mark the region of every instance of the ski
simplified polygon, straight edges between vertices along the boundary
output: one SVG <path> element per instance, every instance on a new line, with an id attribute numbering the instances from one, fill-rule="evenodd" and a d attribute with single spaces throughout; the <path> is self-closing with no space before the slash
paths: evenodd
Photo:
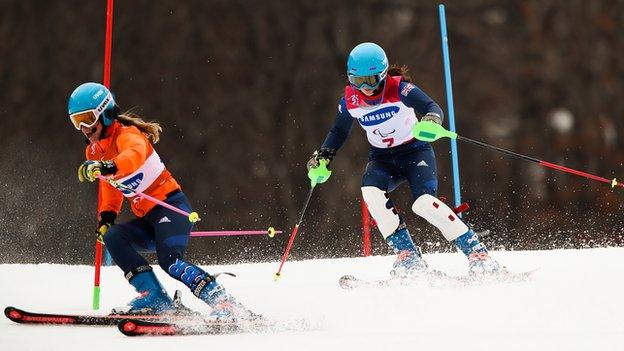
<path id="1" fill-rule="evenodd" d="M 512 272 L 505 270 L 498 274 L 473 276 L 467 275 L 452 275 L 439 271 L 433 271 L 428 274 L 412 277 L 393 277 L 385 279 L 369 280 L 358 278 L 352 275 L 344 275 L 339 280 L 339 284 L 341 288 L 348 290 L 365 287 L 377 287 L 406 286 L 423 285 L 435 287 L 461 287 L 481 285 L 501 283 L 510 283 L 528 281 L 538 269 L 533 269 L 528 271 L 518 272 Z"/>
<path id="2" fill-rule="evenodd" d="M 204 335 L 227 334 L 242 332 L 241 324 L 233 322 L 213 322 L 205 321 L 185 322 L 163 321 L 149 321 L 137 319 L 123 319 L 118 324 L 118 328 L 120 332 L 127 336 L 164 336 L 187 335 Z"/>
<path id="3" fill-rule="evenodd" d="M 262 333 L 286 331 L 297 331 L 312 330 L 316 327 L 304 319 L 286 320 L 279 321 L 261 317 L 252 320 L 232 321 L 221 321 L 205 318 L 195 318 L 187 319 L 151 321 L 131 318 L 124 319 L 118 323 L 118 328 L 120 332 L 127 336 L 170 336 L 193 335 L 217 335 L 247 333 Z"/>
<path id="4" fill-rule="evenodd" d="M 170 320 L 176 318 L 188 318 L 188 316 L 176 315 L 137 315 L 119 314 L 99 315 L 77 314 L 65 314 L 43 313 L 37 313 L 23 310 L 15 307 L 10 306 L 5 308 L 4 313 L 7 318 L 14 322 L 24 324 L 62 325 L 80 325 L 103 326 L 111 326 L 116 325 L 123 320 L 128 318 L 132 318 L 144 320 L 161 320 L 165 319 Z"/>
<path id="5" fill-rule="evenodd" d="M 282 323 L 261 318 L 256 320 L 234 321 L 219 321 L 195 318 L 187 320 L 167 321 L 151 321 L 129 318 L 121 321 L 117 326 L 120 332 L 128 336 L 148 336 L 203 335 L 216 335 L 246 333 L 259 333 L 289 330 L 304 330 L 310 328 L 304 320 Z"/>

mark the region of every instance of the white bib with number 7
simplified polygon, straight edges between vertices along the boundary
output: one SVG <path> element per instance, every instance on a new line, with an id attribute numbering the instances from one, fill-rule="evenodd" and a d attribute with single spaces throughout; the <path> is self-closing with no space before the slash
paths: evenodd
<path id="1" fill-rule="evenodd" d="M 400 145 L 413 139 L 411 130 L 417 119 L 413 109 L 407 106 L 400 101 L 388 102 L 377 105 L 373 108 L 369 107 L 364 108 L 362 107 L 349 108 L 349 112 L 359 123 L 366 132 L 369 143 L 376 148 L 388 148 Z"/>

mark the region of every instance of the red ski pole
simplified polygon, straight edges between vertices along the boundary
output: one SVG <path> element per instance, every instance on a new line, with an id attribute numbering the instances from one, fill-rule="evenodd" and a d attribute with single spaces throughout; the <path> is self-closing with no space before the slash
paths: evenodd
<path id="1" fill-rule="evenodd" d="M 441 138 L 446 137 L 462 141 L 514 157 L 535 163 L 541 166 L 590 179 L 608 184 L 613 188 L 618 187 L 624 188 L 624 183 L 617 181 L 616 178 L 610 179 L 560 165 L 552 163 L 535 158 L 508 150 L 479 141 L 464 137 L 454 132 L 450 132 L 440 125 L 427 121 L 416 123 L 412 131 L 415 138 L 422 141 L 432 142 Z"/>
<path id="2" fill-rule="evenodd" d="M 274 276 L 275 280 L 281 278 L 281 271 L 284 264 L 289 254 L 292 247 L 299 228 L 303 220 L 304 215 L 310 201 L 313 191 L 315 187 L 316 183 L 312 183 L 299 218 L 299 220 L 293 229 L 288 243 L 285 251 L 282 256 L 280 265 L 277 271 Z"/>
<path id="3" fill-rule="evenodd" d="M 272 238 L 276 234 L 280 234 L 283 232 L 280 230 L 276 230 L 272 227 L 270 227 L 266 230 L 249 230 L 227 231 L 195 231 L 190 233 L 190 237 L 203 237 L 226 236 L 254 235 L 267 235 Z"/>
<path id="4" fill-rule="evenodd" d="M 133 193 L 140 198 L 144 198 L 154 203 L 164 207 L 182 215 L 186 216 L 190 222 L 194 223 L 200 220 L 199 216 L 197 212 L 188 212 L 166 203 L 153 197 L 128 187 L 121 183 L 111 178 L 105 177 L 98 173 L 96 176 L 97 178 L 110 184 L 114 187 L 120 190 L 124 191 L 128 191 Z"/>

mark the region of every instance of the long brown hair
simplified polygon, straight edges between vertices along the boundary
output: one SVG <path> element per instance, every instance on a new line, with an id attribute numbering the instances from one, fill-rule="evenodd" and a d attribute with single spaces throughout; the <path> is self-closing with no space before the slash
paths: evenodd
<path id="1" fill-rule="evenodd" d="M 122 124 L 126 126 L 134 126 L 138 128 L 141 132 L 145 134 L 152 144 L 156 144 L 159 140 L 160 133 L 162 132 L 162 128 L 159 123 L 155 122 L 148 122 L 142 119 L 142 117 L 135 113 L 131 109 L 125 112 L 117 115 L 116 119 Z"/>
<path id="2" fill-rule="evenodd" d="M 408 67 L 404 65 L 400 66 L 394 64 L 389 67 L 388 72 L 388 76 L 400 76 L 403 78 L 400 80 L 407 82 L 412 82 L 411 78 L 408 74 Z"/>

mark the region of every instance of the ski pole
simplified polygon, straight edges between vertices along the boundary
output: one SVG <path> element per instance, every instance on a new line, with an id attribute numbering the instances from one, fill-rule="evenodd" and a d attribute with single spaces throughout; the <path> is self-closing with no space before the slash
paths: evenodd
<path id="1" fill-rule="evenodd" d="M 104 177 L 100 174 L 96 174 L 97 178 L 110 184 L 114 187 L 122 191 L 128 191 L 133 193 L 137 196 L 144 198 L 154 203 L 162 206 L 173 211 L 183 215 L 187 217 L 190 222 L 194 223 L 200 220 L 199 216 L 197 212 L 193 212 L 189 213 L 183 210 L 143 193 L 135 190 L 111 178 Z"/>
<path id="2" fill-rule="evenodd" d="M 280 230 L 276 230 L 272 227 L 270 227 L 266 230 L 250 230 L 244 231 L 246 230 L 232 231 L 199 231 L 191 232 L 190 235 L 192 237 L 201 237 L 222 236 L 227 236 L 250 235 L 267 235 L 272 238 L 276 234 L 280 234 L 283 232 Z"/>
<path id="3" fill-rule="evenodd" d="M 280 266 L 274 276 L 275 280 L 281 279 L 281 270 L 289 254 L 292 247 L 299 228 L 302 222 L 313 192 L 317 184 L 324 183 L 332 173 L 327 168 L 328 161 L 324 159 L 321 159 L 318 166 L 309 170 L 307 175 L 310 179 L 310 188 L 300 214 L 300 217 L 291 234 L 286 248 L 282 256 Z"/>
<path id="4" fill-rule="evenodd" d="M 533 162 L 545 167 L 580 176 L 586 178 L 609 184 L 613 188 L 617 186 L 624 188 L 624 183 L 617 182 L 617 178 L 609 179 L 588 173 L 545 161 L 532 157 L 521 154 L 465 137 L 461 136 L 456 133 L 446 130 L 442 126 L 432 122 L 426 121 L 417 123 L 412 130 L 413 136 L 419 140 L 423 141 L 432 142 L 444 137 L 455 139 L 476 145 L 505 154 L 511 156 Z"/>
<path id="5" fill-rule="evenodd" d="M 297 234 L 299 228 L 303 220 L 304 215 L 310 201 L 315 185 L 313 185 L 308 192 L 305 202 L 298 221 L 293 230 L 290 237 L 285 251 L 282 256 L 280 265 L 277 271 L 274 276 L 275 280 L 281 278 L 281 271 L 284 264 L 286 260 L 293 245 L 294 240 Z"/>

